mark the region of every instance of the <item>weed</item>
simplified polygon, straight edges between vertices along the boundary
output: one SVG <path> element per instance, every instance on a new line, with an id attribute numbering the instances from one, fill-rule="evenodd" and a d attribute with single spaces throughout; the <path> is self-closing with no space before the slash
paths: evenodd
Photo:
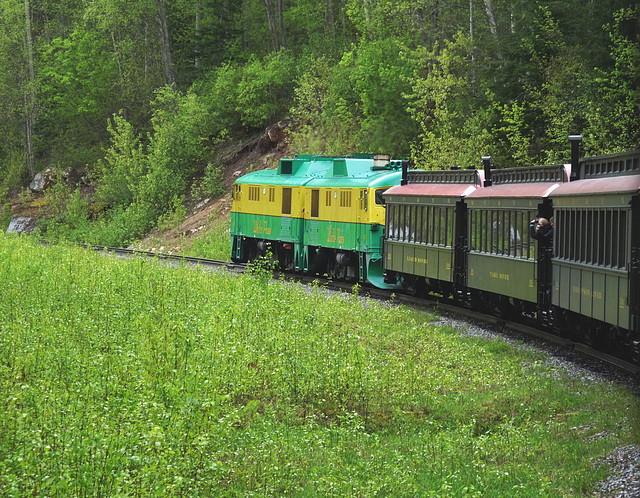
<path id="1" fill-rule="evenodd" d="M 174 195 L 172 199 L 171 204 L 167 212 L 160 216 L 158 220 L 158 228 L 161 230 L 167 230 L 175 228 L 183 221 L 186 215 L 186 208 L 183 203 L 183 197 Z"/>
<path id="2" fill-rule="evenodd" d="M 593 464 L 617 446 L 639 443 L 639 400 L 621 388 L 548 370 L 544 354 L 528 352 L 501 342 L 471 340 L 432 326 L 433 317 L 416 310 L 327 293 L 324 287 L 271 283 L 269 260 L 249 274 L 233 276 L 139 258 L 124 260 L 60 244 L 45 248 L 32 239 L 0 236 L 0 387 L 3 416 L 0 420 L 0 488 L 10 495 L 138 495 L 201 496 L 223 495 L 458 496 L 559 496 L 587 494 L 607 470 Z"/>
<path id="3" fill-rule="evenodd" d="M 5 232 L 8 228 L 10 224 L 12 216 L 10 207 L 8 203 L 4 203 L 0 209 L 0 231 Z"/>
<path id="4" fill-rule="evenodd" d="M 229 221 L 214 220 L 206 233 L 200 236 L 194 240 L 185 252 L 185 255 L 189 256 L 200 257 L 218 260 L 229 261 L 231 257 L 231 249 L 229 229 L 230 223 Z"/>

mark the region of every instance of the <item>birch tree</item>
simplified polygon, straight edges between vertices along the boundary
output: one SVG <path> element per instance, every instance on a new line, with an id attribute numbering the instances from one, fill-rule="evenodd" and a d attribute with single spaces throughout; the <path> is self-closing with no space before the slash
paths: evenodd
<path id="1" fill-rule="evenodd" d="M 278 29 L 276 23 L 276 16 L 274 0 L 264 0 L 264 3 L 266 11 L 267 20 L 272 41 L 274 52 L 277 53 L 279 52 L 281 47 L 280 42 L 280 38 L 278 33 Z M 281 19 L 281 16 L 278 17 Z M 282 24 L 282 21 L 279 22 Z"/>
<path id="2" fill-rule="evenodd" d="M 24 155 L 26 164 L 31 178 L 35 175 L 33 131 L 36 116 L 35 77 L 35 71 L 33 53 L 33 39 L 31 17 L 31 9 L 29 0 L 24 0 L 25 18 L 25 48 L 27 64 L 27 80 L 25 85 L 24 98 Z"/>
<path id="3" fill-rule="evenodd" d="M 166 84 L 172 88 L 176 88 L 176 79 L 174 63 L 171 55 L 169 31 L 167 23 L 166 4 L 166 0 L 156 0 L 158 35 L 162 60 L 165 73 Z"/>

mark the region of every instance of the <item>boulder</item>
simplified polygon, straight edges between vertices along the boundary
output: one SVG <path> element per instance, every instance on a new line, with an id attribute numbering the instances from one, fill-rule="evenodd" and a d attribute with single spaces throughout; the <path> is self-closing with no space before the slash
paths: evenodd
<path id="1" fill-rule="evenodd" d="M 19 234 L 24 233 L 28 233 L 32 232 L 35 228 L 37 224 L 37 219 L 33 217 L 21 216 L 14 216 L 11 220 L 8 228 L 6 233 L 17 233 Z"/>
<path id="2" fill-rule="evenodd" d="M 45 170 L 36 174 L 33 180 L 30 185 L 30 190 L 35 193 L 40 193 L 51 186 L 55 177 L 55 170 L 49 168 Z"/>
<path id="3" fill-rule="evenodd" d="M 265 153 L 277 147 L 281 152 L 286 147 L 285 138 L 285 131 L 290 123 L 288 120 L 284 120 L 266 129 L 265 133 L 260 138 L 258 143 L 260 152 Z"/>

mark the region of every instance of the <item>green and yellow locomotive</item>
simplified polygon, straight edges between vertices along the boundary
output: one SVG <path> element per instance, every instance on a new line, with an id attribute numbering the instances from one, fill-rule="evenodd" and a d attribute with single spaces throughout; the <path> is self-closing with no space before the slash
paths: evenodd
<path id="1" fill-rule="evenodd" d="M 390 187 L 401 184 L 402 161 L 392 160 L 388 155 L 362 155 L 335 157 L 303 155 L 291 159 L 283 157 L 276 170 L 270 169 L 248 173 L 234 183 L 231 228 L 232 260 L 239 262 L 251 261 L 270 252 L 282 269 L 330 275 L 332 278 L 371 283 L 377 287 L 392 288 L 396 286 L 384 283 L 382 258 L 385 212 L 381 194 Z"/>

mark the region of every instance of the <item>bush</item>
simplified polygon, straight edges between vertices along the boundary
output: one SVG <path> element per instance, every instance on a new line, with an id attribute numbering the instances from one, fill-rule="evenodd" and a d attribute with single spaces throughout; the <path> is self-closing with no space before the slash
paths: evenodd
<path id="1" fill-rule="evenodd" d="M 24 159 L 23 151 L 19 150 L 14 150 L 2 155 L 0 162 L 0 200 L 4 199 L 10 190 L 16 190 L 23 186 L 28 179 L 29 175 Z"/>
<path id="2" fill-rule="evenodd" d="M 235 97 L 236 105 L 235 111 L 241 116 L 242 125 L 247 128 L 254 129 L 260 129 L 277 120 L 287 113 L 293 94 L 294 83 L 297 79 L 294 58 L 282 51 L 277 54 L 270 54 L 261 60 L 254 58 L 244 67 L 242 78 L 237 88 L 237 93 Z"/>
<path id="3" fill-rule="evenodd" d="M 216 163 L 208 163 L 205 169 L 204 174 L 201 180 L 194 183 L 192 193 L 194 198 L 216 198 L 222 196 L 225 192 L 224 185 L 224 181 L 222 173 L 222 167 Z"/>
<path id="4" fill-rule="evenodd" d="M 213 71 L 193 86 L 194 92 L 202 97 L 209 111 L 215 118 L 214 128 L 217 134 L 226 130 L 236 133 L 244 133 L 248 130 L 259 130 L 286 115 L 291 104 L 298 70 L 295 59 L 284 50 L 277 54 L 270 54 L 262 59 L 254 57 L 243 66 L 225 65 Z"/>
<path id="5" fill-rule="evenodd" d="M 104 159 L 98 163 L 98 186 L 95 194 L 99 201 L 107 205 L 127 205 L 132 203 L 134 199 L 134 193 L 148 168 L 147 157 L 139 136 L 135 132 L 131 124 L 119 115 L 114 115 L 112 120 L 108 124 L 108 129 L 111 135 L 111 146 L 107 151 Z"/>
<path id="6" fill-rule="evenodd" d="M 343 154 L 353 152 L 388 153 L 397 156 L 408 156 L 411 144 L 418 132 L 416 124 L 412 121 L 408 112 L 406 96 L 411 90 L 409 79 L 417 69 L 417 59 L 411 51 L 395 40 L 381 40 L 356 46 L 349 52 L 345 53 L 337 65 L 332 66 L 328 59 L 320 59 L 310 64 L 302 76 L 296 92 L 295 106 L 292 110 L 299 126 L 292 136 L 292 141 L 296 150 L 314 153 Z"/>
<path id="7" fill-rule="evenodd" d="M 205 102 L 194 93 L 181 94 L 169 88 L 158 90 L 153 106 L 152 131 L 144 138 L 138 135 L 130 123 L 117 114 L 109 125 L 112 143 L 98 169 L 95 180 L 97 185 L 95 208 L 103 212 L 94 225 L 89 227 L 88 204 L 81 206 L 79 197 L 74 199 L 56 190 L 52 199 L 56 201 L 55 220 L 46 220 L 41 231 L 49 238 L 88 242 L 103 245 L 116 246 L 127 245 L 143 236 L 153 227 L 175 219 L 191 178 L 210 154 L 210 150 L 217 142 L 213 131 L 215 127 Z M 205 178 L 207 187 L 213 191 L 220 174 L 214 166 L 208 166 Z M 66 206 L 67 199 L 76 203 Z M 70 215 L 74 209 L 77 216 Z"/>
<path id="8" fill-rule="evenodd" d="M 183 197 L 174 196 L 172 200 L 170 209 L 158 218 L 158 228 L 161 230 L 165 230 L 173 228 L 180 224 L 186 215 L 186 208 L 183 203 Z"/>
<path id="9" fill-rule="evenodd" d="M 46 209 L 50 211 L 50 216 L 40 222 L 37 230 L 39 235 L 43 235 L 50 240 L 64 240 L 77 243 L 81 243 L 91 239 L 91 234 L 94 229 L 90 220 L 90 204 L 88 198 L 81 193 L 79 188 L 71 192 L 68 185 L 60 181 L 45 193 Z"/>
<path id="10" fill-rule="evenodd" d="M 9 204 L 5 203 L 0 209 L 0 232 L 6 232 L 10 224 L 12 217 L 11 210 Z"/>

